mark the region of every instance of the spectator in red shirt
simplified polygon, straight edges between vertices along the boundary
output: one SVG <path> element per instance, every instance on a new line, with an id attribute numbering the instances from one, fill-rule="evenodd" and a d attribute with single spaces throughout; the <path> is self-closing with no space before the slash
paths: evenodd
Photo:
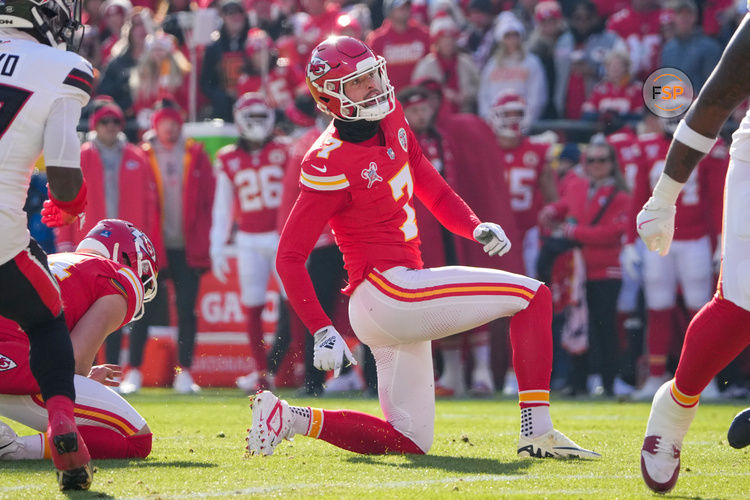
<path id="1" fill-rule="evenodd" d="M 629 223 L 630 196 L 617 163 L 615 150 L 603 139 L 593 139 L 585 151 L 584 168 L 588 182 L 572 185 L 566 197 L 555 203 L 545 207 L 540 215 L 540 223 L 552 231 L 553 235 L 557 234 L 579 243 L 582 249 L 586 266 L 586 291 L 588 314 L 590 354 L 588 358 L 590 373 L 601 375 L 601 386 L 598 390 L 611 396 L 619 361 L 616 321 L 616 310 L 622 275 L 619 258 L 622 246 L 622 240 Z M 574 386 L 581 390 L 586 371 L 580 358 L 576 367 Z"/>
<path id="2" fill-rule="evenodd" d="M 605 70 L 603 79 L 592 90 L 590 97 L 583 105 L 583 119 L 597 121 L 601 132 L 609 134 L 618 129 L 626 122 L 635 122 L 639 120 L 641 111 L 643 107 L 642 84 L 632 80 L 630 67 L 631 61 L 626 52 L 613 50 L 607 53 L 604 64 Z"/>
<path id="3" fill-rule="evenodd" d="M 382 26 L 368 35 L 366 42 L 376 54 L 382 55 L 388 63 L 388 75 L 391 83 L 397 91 L 409 84 L 416 64 L 429 52 L 430 42 L 430 36 L 427 28 L 410 17 L 411 0 L 385 0 L 383 8 L 386 19 Z"/>
<path id="4" fill-rule="evenodd" d="M 631 72 L 644 80 L 659 64 L 659 53 L 662 42 L 661 33 L 660 8 L 658 0 L 633 0 L 631 4 L 613 14 L 607 21 L 606 25 L 607 29 L 619 35 L 627 44 L 631 62 Z"/>

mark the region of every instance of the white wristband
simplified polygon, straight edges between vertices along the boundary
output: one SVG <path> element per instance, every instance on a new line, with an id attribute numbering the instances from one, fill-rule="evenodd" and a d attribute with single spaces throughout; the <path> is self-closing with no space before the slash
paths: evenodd
<path id="1" fill-rule="evenodd" d="M 655 186 L 652 195 L 656 199 L 664 201 L 670 206 L 675 205 L 681 190 L 686 183 L 681 183 L 675 180 L 665 173 L 662 173 Z"/>
<path id="2" fill-rule="evenodd" d="M 691 129 L 683 119 L 679 123 L 673 135 L 673 138 L 678 141 L 689 147 L 705 154 L 710 152 L 717 140 L 716 138 L 709 138 Z"/>

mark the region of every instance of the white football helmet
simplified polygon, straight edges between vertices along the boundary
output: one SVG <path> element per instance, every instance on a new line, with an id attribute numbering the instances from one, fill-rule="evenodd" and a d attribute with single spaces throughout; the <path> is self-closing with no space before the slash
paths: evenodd
<path id="1" fill-rule="evenodd" d="M 233 108 L 234 120 L 242 138 L 246 139 L 253 142 L 264 142 L 273 132 L 275 124 L 275 115 L 274 110 L 270 107 L 261 93 L 251 92 L 244 94 L 238 98 Z"/>
<path id="2" fill-rule="evenodd" d="M 524 100 L 518 93 L 509 90 L 501 93 L 490 110 L 488 116 L 488 121 L 496 135 L 509 138 L 520 137 L 521 133 L 521 125 L 525 117 L 526 111 L 526 104 Z"/>

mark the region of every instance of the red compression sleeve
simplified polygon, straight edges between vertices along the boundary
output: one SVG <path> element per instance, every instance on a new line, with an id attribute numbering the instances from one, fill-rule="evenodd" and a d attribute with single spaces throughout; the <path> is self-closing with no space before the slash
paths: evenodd
<path id="1" fill-rule="evenodd" d="M 323 228 L 335 212 L 346 202 L 347 194 L 342 191 L 326 192 L 326 193 L 303 190 L 298 197 L 281 233 L 276 260 L 277 270 L 282 281 L 290 303 L 311 333 L 333 323 L 323 310 L 318 300 L 305 263 Z"/>

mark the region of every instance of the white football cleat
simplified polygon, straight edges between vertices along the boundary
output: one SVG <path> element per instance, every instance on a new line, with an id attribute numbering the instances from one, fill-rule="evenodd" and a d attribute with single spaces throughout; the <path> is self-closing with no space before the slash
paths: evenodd
<path id="1" fill-rule="evenodd" d="M 15 459 L 14 454 L 22 445 L 18 440 L 18 435 L 12 428 L 0 420 L 0 460 L 11 460 Z"/>
<path id="2" fill-rule="evenodd" d="M 662 385 L 670 379 L 664 374 L 663 376 L 649 376 L 646 380 L 642 387 L 632 393 L 630 398 L 636 401 L 650 401 Z"/>
<path id="3" fill-rule="evenodd" d="M 269 389 L 273 389 L 273 385 L 271 379 L 263 375 L 259 371 L 254 371 L 242 376 L 238 377 L 235 381 L 236 386 L 248 395 L 252 395 L 260 391 Z"/>
<path id="4" fill-rule="evenodd" d="M 194 382 L 188 370 L 182 369 L 176 376 L 173 383 L 173 387 L 175 391 L 179 394 L 194 394 L 200 392 L 201 388 Z"/>
<path id="5" fill-rule="evenodd" d="M 510 370 L 506 372 L 504 380 L 504 384 L 502 392 L 503 396 L 518 396 L 518 385 L 516 376 L 514 370 Z"/>
<path id="6" fill-rule="evenodd" d="M 495 389 L 492 370 L 488 367 L 483 367 L 481 368 L 474 368 L 472 375 L 472 383 L 469 391 L 471 395 L 481 397 L 487 397 L 492 395 L 495 393 Z"/>
<path id="7" fill-rule="evenodd" d="M 521 435 L 519 439 L 517 451 L 519 457 L 550 458 L 572 458 L 595 459 L 601 458 L 600 454 L 593 451 L 582 448 L 556 429 L 552 429 L 544 434 L 535 438 L 531 438 Z"/>
<path id="8" fill-rule="evenodd" d="M 272 455 L 277 445 L 284 439 L 292 439 L 294 432 L 292 424 L 293 416 L 286 400 L 281 400 L 269 391 L 263 391 L 251 398 L 252 424 L 246 439 L 247 449 L 250 454 Z"/>
<path id="9" fill-rule="evenodd" d="M 362 391 L 366 386 L 356 371 L 352 369 L 347 373 L 331 379 L 324 384 L 324 394 L 352 391 Z"/>
<path id="10" fill-rule="evenodd" d="M 142 376 L 140 370 L 136 368 L 131 368 L 126 374 L 124 378 L 120 384 L 118 388 L 120 394 L 129 394 L 139 392 L 142 386 Z"/>
<path id="11" fill-rule="evenodd" d="M 641 454 L 641 468 L 642 476 L 645 482 L 650 489 L 658 493 L 666 493 L 673 489 L 678 479 L 680 467 L 680 443 L 668 441 L 657 435 L 650 435 L 645 437 L 642 447 Z"/>
<path id="12" fill-rule="evenodd" d="M 671 393 L 672 380 L 664 383 L 655 394 L 650 413 L 644 440 L 640 454 L 640 460 L 642 476 L 647 486 L 652 490 L 658 493 L 665 493 L 673 489 L 678 479 L 680 467 L 680 456 L 683 440 L 697 411 L 698 405 L 690 407 L 685 407 L 677 403 Z"/>

